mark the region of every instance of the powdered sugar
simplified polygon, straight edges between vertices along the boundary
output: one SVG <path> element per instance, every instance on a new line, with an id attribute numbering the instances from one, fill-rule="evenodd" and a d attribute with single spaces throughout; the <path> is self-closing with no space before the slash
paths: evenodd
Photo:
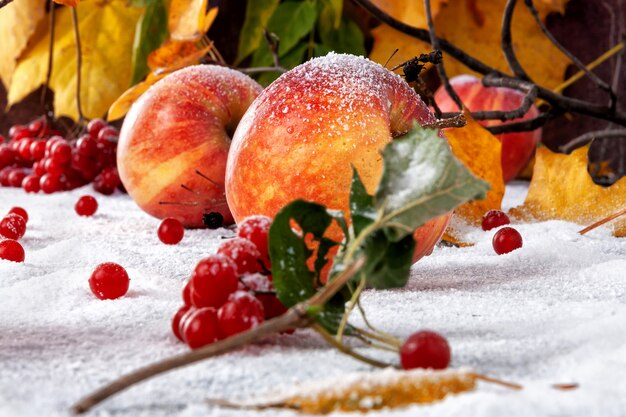
<path id="1" fill-rule="evenodd" d="M 514 225 L 524 237 L 524 248 L 499 257 L 491 249 L 492 232 L 476 231 L 477 244 L 470 248 L 439 248 L 415 265 L 407 288 L 390 291 L 366 291 L 362 301 L 371 323 L 403 339 L 419 328 L 430 328 L 444 334 L 451 343 L 454 367 L 467 366 L 479 372 L 521 383 L 526 388 L 518 393 L 483 383 L 474 392 L 451 397 L 437 404 L 374 412 L 370 416 L 595 416 L 622 417 L 626 408 L 626 334 L 623 330 L 626 313 L 626 240 L 613 238 L 605 227 L 581 236 L 576 233 L 580 226 L 565 222 L 555 221 Z M 68 406 L 86 393 L 132 369 L 188 349 L 171 335 L 170 318 L 182 303 L 181 290 L 197 262 L 217 249 L 224 235 L 233 236 L 229 230 L 188 230 L 179 246 L 162 245 L 155 234 L 159 221 L 142 213 L 127 196 L 99 197 L 99 212 L 92 218 L 81 218 L 72 211 L 75 201 L 89 189 L 43 196 L 7 188 L 0 189 L 0 216 L 15 204 L 27 209 L 31 217 L 25 237 L 21 241 L 26 251 L 26 263 L 0 262 L 0 417 L 68 417 Z M 114 397 L 89 415 L 99 416 L 140 417 L 181 416 L 297 416 L 293 411 L 239 411 L 207 406 L 206 398 L 251 399 L 270 392 L 281 393 L 293 386 L 371 369 L 332 349 L 311 331 L 298 331 L 292 335 L 276 335 L 259 344 L 152 379 Z M 113 301 L 97 300 L 89 291 L 87 280 L 96 264 L 107 261 L 121 263 L 132 278 L 128 295 Z M 506 204 L 513 206 L 522 201 L 526 187 L 517 185 L 508 188 Z M 393 356 L 350 342 L 360 353 L 388 361 L 398 360 Z M 551 383 L 579 382 L 579 389 L 563 393 L 550 388 Z M 352 320 L 357 324 L 363 323 L 356 314 Z"/>

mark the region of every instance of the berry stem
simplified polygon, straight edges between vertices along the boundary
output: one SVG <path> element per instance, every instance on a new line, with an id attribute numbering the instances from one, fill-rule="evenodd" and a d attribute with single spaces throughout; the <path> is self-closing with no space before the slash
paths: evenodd
<path id="1" fill-rule="evenodd" d="M 365 257 L 358 259 L 352 263 L 339 275 L 308 300 L 295 305 L 282 315 L 267 321 L 252 329 L 190 352 L 174 356 L 138 369 L 115 380 L 90 394 L 72 406 L 71 411 L 76 414 L 82 414 L 106 399 L 136 384 L 159 374 L 228 352 L 259 340 L 269 335 L 295 328 L 303 328 L 311 326 L 314 322 L 309 313 L 312 306 L 322 306 L 331 298 L 358 272 L 365 262 Z M 350 349 L 346 347 L 341 348 L 332 344 L 341 351 L 350 355 Z M 371 363 L 381 363 L 364 357 L 364 362 Z M 350 356 L 356 357 L 361 355 L 355 354 Z"/>
<path id="2" fill-rule="evenodd" d="M 363 308 L 359 298 L 357 305 L 361 314 L 363 320 L 366 325 L 373 333 L 367 331 L 362 329 L 356 329 L 360 332 L 367 336 L 380 341 L 384 341 L 390 345 L 395 347 L 399 349 L 402 344 L 402 340 L 377 328 L 370 323 Z"/>
<path id="3" fill-rule="evenodd" d="M 359 283 L 357 287 L 354 291 L 349 302 L 348 307 L 344 312 L 336 334 L 335 338 L 338 343 L 342 343 L 343 336 L 347 325 L 348 319 L 357 303 L 364 288 L 366 283 L 365 275 L 361 273 L 361 278 Z"/>
<path id="4" fill-rule="evenodd" d="M 315 322 L 311 327 L 330 345 L 337 349 L 343 353 L 356 359 L 363 362 L 376 367 L 383 368 L 392 367 L 393 365 L 388 363 L 382 362 L 375 359 L 369 358 L 358 353 L 353 350 L 334 337 L 321 326 Z"/>
<path id="5" fill-rule="evenodd" d="M 41 104 L 46 108 L 46 117 L 54 118 L 54 106 L 50 105 L 48 98 L 50 90 L 50 83 L 53 66 L 54 41 L 56 18 L 55 8 L 53 0 L 49 0 L 49 11 L 50 15 L 49 19 L 50 31 L 50 35 L 48 51 L 48 58 L 46 79 L 42 93 L 41 100 Z"/>
<path id="6" fill-rule="evenodd" d="M 579 235 L 583 235 L 596 228 L 600 226 L 621 216 L 626 214 L 626 208 L 623 209 L 618 211 L 602 219 L 583 229 L 579 231 Z"/>
<path id="7" fill-rule="evenodd" d="M 472 374 L 476 379 L 495 384 L 514 390 L 522 390 L 523 386 L 519 384 L 506 381 L 505 381 L 484 375 L 476 373 Z"/>

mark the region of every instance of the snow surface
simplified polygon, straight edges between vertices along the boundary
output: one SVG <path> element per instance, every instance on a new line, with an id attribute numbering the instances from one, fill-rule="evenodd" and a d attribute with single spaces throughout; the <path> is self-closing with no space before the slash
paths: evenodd
<path id="1" fill-rule="evenodd" d="M 577 235 L 580 225 L 552 221 L 516 226 L 525 240 L 523 249 L 498 257 L 491 248 L 491 232 L 476 231 L 477 245 L 469 248 L 437 248 L 431 256 L 414 265 L 407 289 L 365 292 L 363 301 L 372 323 L 402 338 L 421 328 L 432 328 L 446 335 L 453 349 L 453 364 L 525 385 L 520 393 L 480 382 L 476 391 L 448 398 L 436 404 L 369 413 L 373 416 L 626 416 L 626 239 L 613 239 L 607 229 L 597 229 L 585 236 Z M 126 195 L 96 196 L 101 206 L 93 218 L 79 218 L 72 209 L 76 199 L 90 189 L 50 195 L 29 195 L 20 190 L 4 188 L 0 190 L 0 216 L 15 204 L 27 209 L 31 218 L 24 239 L 26 263 L 20 264 L 0 260 L 0 417 L 68 416 L 68 406 L 97 387 L 137 367 L 187 350 L 170 332 L 170 318 L 181 303 L 180 292 L 196 261 L 215 251 L 227 229 L 187 231 L 182 243 L 173 247 L 161 244 L 156 237 L 157 220 L 143 214 Z M 174 416 L 293 416 L 295 412 L 270 410 L 261 412 L 227 410 L 206 405 L 206 398 L 247 399 L 323 379 L 370 368 L 330 348 L 313 332 L 301 331 L 294 334 L 274 336 L 256 345 L 149 380 L 107 401 L 89 414 L 95 416 L 147 417 Z M 87 280 L 94 266 L 106 260 L 121 263 L 132 277 L 129 295 L 114 301 L 100 301 L 90 293 Z M 526 186 L 517 184 L 508 188 L 504 206 L 510 207 L 522 202 Z M 564 392 L 549 388 L 552 383 L 579 383 L 579 389 Z M 355 344 L 360 352 L 388 361 L 394 357 Z"/>

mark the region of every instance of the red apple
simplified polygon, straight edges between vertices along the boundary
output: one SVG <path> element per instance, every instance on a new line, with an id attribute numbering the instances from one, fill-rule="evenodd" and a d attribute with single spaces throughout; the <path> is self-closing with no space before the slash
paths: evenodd
<path id="1" fill-rule="evenodd" d="M 209 65 L 198 65 L 174 72 L 151 87 L 132 107 L 125 119 L 119 138 L 117 160 L 120 177 L 125 188 L 136 203 L 146 212 L 158 218 L 172 217 L 180 221 L 187 227 L 202 227 L 202 213 L 220 212 L 228 225 L 233 220 L 225 201 L 223 184 L 227 157 L 232 134 L 246 110 L 263 88 L 245 74 L 224 67 Z M 206 178 L 198 174 L 196 170 L 202 173 Z"/>
<path id="2" fill-rule="evenodd" d="M 451 85 L 465 106 L 471 111 L 495 110 L 504 111 L 514 110 L 520 107 L 524 97 L 523 93 L 513 89 L 502 87 L 487 87 L 483 85 L 480 79 L 470 75 L 460 75 L 450 79 Z M 541 138 L 542 130 L 538 129 L 533 131 L 501 134 L 496 136 L 502 143 L 501 163 L 505 182 L 515 178 L 524 168 L 532 157 L 537 145 Z M 442 111 L 447 112 L 458 111 L 458 107 L 441 86 L 435 94 L 435 100 Z M 523 117 L 506 122 L 498 120 L 492 120 L 478 121 L 482 126 L 493 126 L 532 119 L 540 115 L 538 110 L 533 104 Z"/>
<path id="3" fill-rule="evenodd" d="M 342 210 L 348 213 L 352 166 L 356 168 L 368 192 L 373 193 L 381 177 L 383 166 L 380 151 L 392 139 L 405 133 L 416 123 L 424 124 L 436 120 L 431 112 L 404 80 L 382 66 L 364 58 L 347 55 L 332 54 L 303 64 L 283 75 L 266 89 L 253 103 L 236 130 L 228 159 L 226 178 L 226 196 L 235 220 L 239 221 L 251 215 L 259 214 L 273 217 L 284 205 L 298 198 L 319 202 L 330 208 Z M 414 233 L 417 243 L 415 260 L 430 253 L 444 232 L 450 214 L 432 220 Z M 340 238 L 342 234 L 337 227 L 329 237 Z"/>

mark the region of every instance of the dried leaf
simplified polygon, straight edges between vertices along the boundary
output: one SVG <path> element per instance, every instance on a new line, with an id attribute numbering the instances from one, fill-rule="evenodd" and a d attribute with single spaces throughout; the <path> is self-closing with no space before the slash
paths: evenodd
<path id="1" fill-rule="evenodd" d="M 535 166 L 527 197 L 523 205 L 511 210 L 510 215 L 525 220 L 545 220 L 556 219 L 570 221 L 584 225 L 588 225 L 608 216 L 626 205 L 626 177 L 622 178 L 611 186 L 605 188 L 595 184 L 587 172 L 587 147 L 583 147 L 576 150 L 569 155 L 554 153 L 545 148 L 537 149 Z M 620 218 L 608 224 L 616 237 L 626 237 L 626 219 Z"/>
<path id="2" fill-rule="evenodd" d="M 60 4 L 71 7 L 75 7 L 78 6 L 80 0 L 54 0 L 55 3 Z"/>
<path id="3" fill-rule="evenodd" d="M 182 41 L 196 41 L 200 39 L 209 28 L 213 22 L 218 12 L 218 7 L 212 7 L 207 11 L 208 0 L 172 0 L 170 4 L 168 23 L 168 27 L 171 39 Z"/>
<path id="4" fill-rule="evenodd" d="M 131 65 L 133 40 L 136 24 L 143 12 L 143 8 L 135 7 L 128 7 L 125 0 L 112 0 L 105 2 L 92 1 L 80 3 L 77 8 L 83 56 L 81 97 L 84 114 L 89 118 L 101 117 L 116 98 L 129 87 L 131 75 Z M 52 75 L 50 85 L 55 92 L 54 105 L 58 116 L 64 115 L 77 119 L 78 115 L 75 96 L 77 75 L 76 54 L 73 26 L 70 8 L 61 8 L 56 10 L 55 44 Z M 18 63 L 8 94 L 9 105 L 16 103 L 44 83 L 47 69 L 48 53 L 48 36 L 46 30 L 36 35 Z"/>
<path id="5" fill-rule="evenodd" d="M 437 35 L 448 40 L 482 61 L 506 73 L 511 73 L 501 50 L 501 24 L 506 0 L 449 0 L 445 6 L 440 7 L 434 19 Z M 560 84 L 569 61 L 542 33 L 531 14 L 520 0 L 517 4 L 513 17 L 512 30 L 513 46 L 520 62 L 532 79 L 542 86 L 553 88 Z M 369 58 L 381 63 L 385 63 L 396 47 L 401 49 L 389 65 L 393 66 L 432 48 L 426 43 L 399 32 L 385 25 L 381 25 L 373 30 L 374 46 Z M 410 0 L 393 2 L 397 14 L 391 13 L 394 17 L 418 27 L 427 28 L 423 10 Z M 448 57 L 445 61 L 448 75 L 452 76 L 471 72 L 466 66 Z M 564 2 L 555 0 L 554 4 L 547 0 L 540 10 L 545 14 L 554 8 L 559 11 Z"/>
<path id="6" fill-rule="evenodd" d="M 2 44 L 0 48 L 0 79 L 4 84 L 7 89 L 10 87 L 17 60 L 20 56 L 27 45 L 29 40 L 37 28 L 38 24 L 43 18 L 45 14 L 45 2 L 38 0 L 22 0 L 13 2 L 2 8 L 0 15 L 0 37 Z"/>
<path id="7" fill-rule="evenodd" d="M 117 99 L 110 107 L 108 111 L 107 118 L 109 121 L 116 120 L 122 117 L 127 113 L 134 102 L 152 85 L 173 71 L 195 64 L 213 48 L 213 44 L 209 41 L 207 46 L 202 47 L 198 46 L 196 42 L 182 41 L 174 41 L 168 40 L 159 48 L 151 53 L 148 58 L 148 66 L 153 71 L 148 74 L 145 81 L 139 83 L 133 86 L 123 93 Z"/>
<path id="8" fill-rule="evenodd" d="M 504 193 L 504 183 L 502 175 L 501 158 L 501 142 L 472 118 L 466 110 L 465 115 L 468 124 L 462 128 L 446 129 L 446 136 L 454 154 L 458 158 L 471 170 L 473 174 L 490 183 L 490 188 L 485 199 L 472 201 L 464 204 L 455 209 L 454 219 L 446 231 L 443 239 L 461 246 L 466 246 L 470 243 L 463 238 L 463 227 L 480 225 L 484 213 L 493 209 L 500 209 Z"/>
<path id="9" fill-rule="evenodd" d="M 386 408 L 406 407 L 412 404 L 423 404 L 432 403 L 443 399 L 449 394 L 454 394 L 473 390 L 476 385 L 476 375 L 464 369 L 450 369 L 441 371 L 425 370 L 402 371 L 390 369 L 375 372 L 344 375 L 339 379 L 335 378 L 317 382 L 313 385 L 301 386 L 294 395 L 268 406 L 295 409 L 305 413 L 314 414 L 326 414 L 337 411 L 348 412 L 364 412 Z"/>

